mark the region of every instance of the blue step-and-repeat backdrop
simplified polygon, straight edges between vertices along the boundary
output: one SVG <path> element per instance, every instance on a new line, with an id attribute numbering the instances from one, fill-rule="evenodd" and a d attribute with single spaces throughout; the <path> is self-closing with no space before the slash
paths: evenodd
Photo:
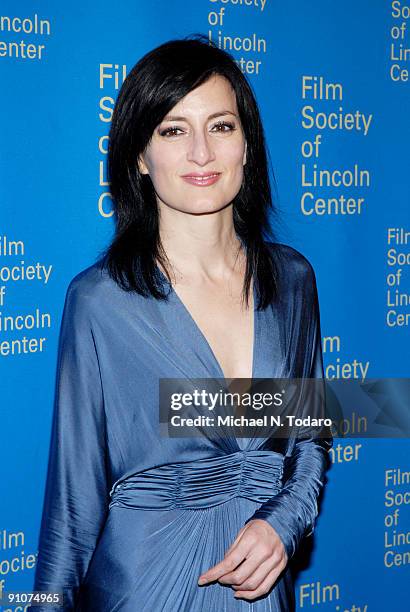
<path id="1" fill-rule="evenodd" d="M 106 174 L 107 138 L 114 102 L 125 76 L 142 55 L 164 41 L 201 31 L 222 48 L 231 51 L 252 84 L 260 106 L 276 184 L 280 224 L 279 240 L 297 248 L 310 260 L 316 272 L 320 303 L 326 378 L 359 379 L 408 376 L 410 335 L 410 123 L 409 114 L 410 70 L 410 1 L 370 0 L 292 0 L 157 0 L 143 1 L 74 0 L 68 3 L 3 0 L 0 8 L 1 132 L 0 302 L 1 438 L 0 587 L 8 591 L 32 589 L 48 455 L 59 327 L 67 284 L 79 271 L 92 264 L 113 235 L 112 206 Z M 410 440 L 350 438 L 334 440 L 327 486 L 313 538 L 306 539 L 297 561 L 296 594 L 298 609 L 360 612 L 409 610 L 410 588 Z M 353 417 L 346 427 L 347 437 L 355 426 Z M 15 605 L 6 610 L 24 610 Z"/>

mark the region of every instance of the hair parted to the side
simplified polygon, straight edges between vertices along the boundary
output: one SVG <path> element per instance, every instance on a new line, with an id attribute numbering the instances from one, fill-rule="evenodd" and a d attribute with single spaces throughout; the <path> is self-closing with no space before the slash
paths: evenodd
<path id="1" fill-rule="evenodd" d="M 221 75 L 228 79 L 235 92 L 238 110 L 247 144 L 247 158 L 242 186 L 232 203 L 234 229 L 246 252 L 247 261 L 243 291 L 243 296 L 247 303 L 252 276 L 258 292 L 258 308 L 265 308 L 275 299 L 277 291 L 277 278 L 275 262 L 265 240 L 274 241 L 269 221 L 269 212 L 275 214 L 270 187 L 264 134 L 257 103 L 250 85 L 231 55 L 211 44 L 203 34 L 194 34 L 185 38 L 168 41 L 143 56 L 128 74 L 119 92 L 113 112 L 109 138 L 107 171 L 114 208 L 116 230 L 114 238 L 103 254 L 104 265 L 115 282 L 125 290 L 160 299 L 167 299 L 164 278 L 157 266 L 158 261 L 166 272 L 167 280 L 171 283 L 166 254 L 161 244 L 159 232 L 159 217 L 154 188 L 149 175 L 140 173 L 137 162 L 139 155 L 145 151 L 155 129 L 170 110 L 186 95 L 214 75 Z"/>

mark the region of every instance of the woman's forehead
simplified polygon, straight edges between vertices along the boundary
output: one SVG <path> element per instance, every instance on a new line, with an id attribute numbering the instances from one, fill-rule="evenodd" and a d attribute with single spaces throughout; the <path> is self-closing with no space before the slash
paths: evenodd
<path id="1" fill-rule="evenodd" d="M 229 81 L 225 78 L 218 75 L 216 78 L 209 79 L 199 86 L 187 94 L 167 113 L 166 118 L 172 118 L 181 117 L 185 114 L 203 112 L 209 115 L 219 113 L 226 110 L 226 114 L 237 112 L 236 95 Z"/>

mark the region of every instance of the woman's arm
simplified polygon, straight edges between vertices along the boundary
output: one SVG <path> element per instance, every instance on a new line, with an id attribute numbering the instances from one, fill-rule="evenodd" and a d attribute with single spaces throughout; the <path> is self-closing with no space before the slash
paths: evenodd
<path id="1" fill-rule="evenodd" d="M 305 439 L 295 443 L 294 450 L 287 463 L 284 478 L 285 484 L 279 493 L 266 502 L 247 520 L 245 524 L 254 519 L 265 519 L 276 531 L 283 543 L 289 561 L 295 553 L 303 537 L 311 535 L 314 530 L 314 525 L 318 512 L 317 501 L 320 491 L 324 484 L 324 476 L 328 463 L 328 451 L 332 444 L 330 439 L 313 440 Z"/>
<path id="2" fill-rule="evenodd" d="M 275 530 L 282 540 L 289 560 L 295 553 L 303 537 L 313 534 L 318 509 L 317 500 L 324 483 L 325 473 L 329 465 L 329 457 L 328 452 L 334 442 L 328 429 L 325 437 L 318 438 L 313 434 L 302 437 L 289 439 L 285 460 L 285 467 L 283 477 L 284 486 L 279 493 L 264 503 L 244 524 L 254 519 L 265 519 Z M 315 275 L 311 265 L 305 260 L 306 264 L 303 282 L 303 295 L 304 303 L 303 314 L 306 318 L 302 324 L 310 325 L 307 337 L 308 344 L 311 348 L 306 369 L 306 377 L 324 379 L 321 339 L 319 308 Z M 322 390 L 309 388 L 319 400 L 320 405 L 301 407 L 307 412 L 302 416 L 325 416 L 324 404 L 320 404 L 324 397 Z M 310 391 L 307 396 L 312 397 Z"/>
<path id="3" fill-rule="evenodd" d="M 75 278 L 68 288 L 64 307 L 59 344 L 54 409 L 48 470 L 39 543 L 39 553 L 36 569 L 34 590 L 64 592 L 65 607 L 56 607 L 55 610 L 74 610 L 81 582 L 84 578 L 104 522 L 108 506 L 108 491 L 105 458 L 105 421 L 102 388 L 98 361 L 91 322 L 90 308 L 92 297 Z M 35 607 L 32 612 L 40 612 L 41 608 Z M 44 607 L 48 612 L 54 608 Z"/>

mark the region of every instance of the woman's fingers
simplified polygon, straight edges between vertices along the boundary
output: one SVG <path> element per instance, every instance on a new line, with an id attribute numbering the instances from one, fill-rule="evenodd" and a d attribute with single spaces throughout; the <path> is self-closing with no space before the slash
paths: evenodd
<path id="1" fill-rule="evenodd" d="M 280 567 L 277 576 L 286 565 L 287 560 L 283 545 L 275 530 L 264 520 L 255 519 L 251 521 L 240 530 L 235 540 L 226 553 L 224 559 L 200 576 L 197 584 L 202 585 L 217 580 L 223 584 L 234 585 L 238 588 L 244 586 L 244 593 L 250 588 L 250 592 L 263 581 L 272 568 Z"/>
<path id="2" fill-rule="evenodd" d="M 232 544 L 225 553 L 224 560 L 203 573 L 198 580 L 198 584 L 202 585 L 217 579 L 225 573 L 232 570 L 244 560 L 245 556 L 245 551 L 237 550 L 238 545 L 247 526 L 246 525 L 238 532 L 237 536 Z"/>
<path id="3" fill-rule="evenodd" d="M 219 563 L 214 566 L 206 572 L 199 577 L 198 584 L 201 585 L 217 580 L 222 576 L 231 572 L 244 560 L 245 556 L 243 549 L 240 544 L 232 551 Z"/>
<path id="4" fill-rule="evenodd" d="M 256 589 L 252 590 L 237 590 L 234 596 L 235 598 L 256 599 L 256 598 L 266 594 L 269 592 L 276 581 L 278 577 L 284 568 L 286 563 L 282 562 L 268 573 L 268 574 L 265 578 Z"/>
<path id="5" fill-rule="evenodd" d="M 231 552 L 232 552 L 239 542 L 243 534 L 246 529 L 247 525 L 246 525 L 242 527 L 238 533 L 234 541 L 228 549 L 226 550 L 225 555 L 225 556 Z"/>
<path id="6" fill-rule="evenodd" d="M 218 581 L 224 584 L 231 584 L 233 589 L 238 590 L 254 590 L 261 584 L 272 570 L 278 569 L 278 574 L 283 570 L 286 565 L 286 558 L 283 554 L 281 548 L 276 546 L 272 551 L 269 545 L 264 546 L 259 543 L 253 549 L 252 553 L 248 556 L 244 562 L 231 573 L 223 576 Z"/>
<path id="7" fill-rule="evenodd" d="M 273 562 L 271 557 L 263 561 L 257 556 L 250 556 L 237 568 L 231 573 L 221 577 L 219 583 L 231 585 L 234 590 L 252 590 L 257 588 L 267 575 L 273 568 Z"/>
<path id="8" fill-rule="evenodd" d="M 232 571 L 224 575 L 219 578 L 219 582 L 223 584 L 236 585 L 240 585 L 246 581 L 261 565 L 261 559 L 258 555 L 254 555 L 250 554 L 239 566 Z"/>
<path id="9" fill-rule="evenodd" d="M 255 524 L 253 525 L 249 524 L 248 530 L 243 533 L 241 539 L 233 550 L 240 550 L 245 558 L 243 562 L 231 572 L 220 577 L 219 582 L 223 584 L 229 584 L 246 589 L 255 589 L 262 581 L 271 570 L 283 560 L 283 547 L 277 535 L 268 524 Z"/>

